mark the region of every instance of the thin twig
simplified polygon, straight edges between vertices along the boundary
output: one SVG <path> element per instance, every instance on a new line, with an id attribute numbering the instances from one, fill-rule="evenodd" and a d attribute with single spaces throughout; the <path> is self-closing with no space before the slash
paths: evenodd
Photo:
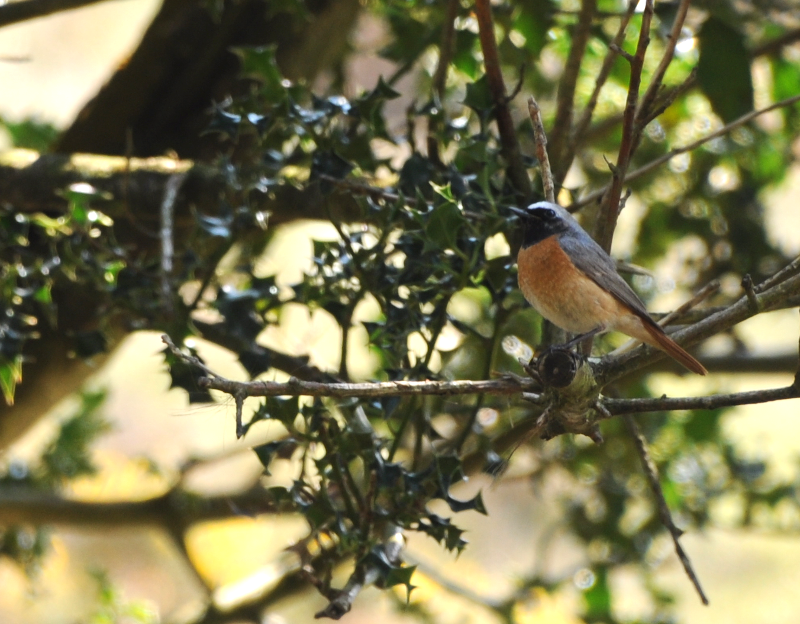
<path id="1" fill-rule="evenodd" d="M 703 301 L 715 293 L 720 289 L 721 285 L 718 280 L 713 280 L 701 289 L 691 298 L 674 310 L 661 317 L 658 321 L 658 325 L 665 326 L 682 317 L 689 311 L 698 305 Z"/>
<path id="2" fill-rule="evenodd" d="M 547 139 L 543 125 L 540 108 L 534 97 L 530 96 L 528 99 L 528 109 L 533 128 L 534 140 L 537 159 L 539 160 L 544 194 L 547 201 L 555 203 L 554 184 L 547 148 Z"/>
<path id="3" fill-rule="evenodd" d="M 657 469 L 648 452 L 645 440 L 641 435 L 633 416 L 627 415 L 623 419 L 634 442 L 635 447 L 640 458 L 644 472 L 656 501 L 661 521 L 672 537 L 676 553 L 682 564 L 687 575 L 694 586 L 703 604 L 708 606 L 709 602 L 687 555 L 681 545 L 679 539 L 683 532 L 674 523 L 658 477 Z"/>
<path id="4" fill-rule="evenodd" d="M 160 238 L 161 244 L 161 290 L 162 304 L 168 316 L 171 316 L 174 311 L 174 294 L 172 290 L 172 280 L 174 253 L 174 213 L 175 203 L 181 186 L 186 178 L 187 172 L 180 172 L 170 176 L 166 183 L 160 212 L 161 218 Z"/>
<path id="5" fill-rule="evenodd" d="M 660 89 L 666 72 L 673 59 L 676 46 L 683 27 L 691 0 L 681 0 L 676 13 L 670 33 L 667 37 L 667 40 L 663 55 L 646 91 L 639 103 L 636 116 L 637 126 L 636 131 L 640 135 L 644 128 L 641 122 L 648 116 Z"/>
<path id="6" fill-rule="evenodd" d="M 494 25 L 492 17 L 490 0 L 476 0 L 474 8 L 479 28 L 479 35 L 487 79 L 493 100 L 495 117 L 500 137 L 502 153 L 508 163 L 510 180 L 518 192 L 527 200 L 531 194 L 531 185 L 522 159 L 514 125 L 508 105 L 506 90 L 501 71 L 499 57 L 494 32 Z"/>
<path id="7" fill-rule="evenodd" d="M 632 399 L 602 399 L 602 404 L 611 416 L 649 412 L 683 410 L 713 410 L 728 407 L 766 403 L 775 401 L 796 399 L 800 397 L 800 387 L 793 385 L 786 387 L 744 392 L 697 397 L 667 397 Z M 608 415 L 604 414 L 600 419 L 606 419 Z"/>
<path id="8" fill-rule="evenodd" d="M 555 175 L 561 183 L 566 173 L 567 150 L 573 119 L 575 93 L 582 61 L 591 35 L 592 23 L 597 7 L 597 0 L 582 0 L 581 7 L 576 24 L 571 34 L 571 44 L 569 54 L 558 87 L 555 118 L 553 127 L 550 133 L 552 155 L 555 166 Z"/>
<path id="9" fill-rule="evenodd" d="M 618 54 L 618 50 L 624 41 L 626 30 L 632 16 L 638 4 L 638 0 L 630 0 L 625 12 L 621 17 L 620 25 L 607 53 L 597 77 L 593 91 L 578 121 L 573 128 L 570 139 L 570 152 L 573 156 L 569 158 L 568 166 L 574 157 L 575 149 L 583 138 L 593 116 L 600 93 L 610 74 Z"/>
<path id="10" fill-rule="evenodd" d="M 713 140 L 729 133 L 733 130 L 764 114 L 780 108 L 785 108 L 800 101 L 800 95 L 795 95 L 758 110 L 746 114 L 730 123 L 687 145 L 675 148 L 658 158 L 629 173 L 623 177 L 623 182 L 629 182 L 639 178 L 679 155 L 693 150 Z M 609 192 L 610 185 L 589 194 L 570 206 L 569 211 L 573 212 L 602 198 Z"/>
<path id="11" fill-rule="evenodd" d="M 198 358 L 190 354 L 184 352 L 177 347 L 168 335 L 162 334 L 161 339 L 167 346 L 171 353 L 188 364 L 196 367 L 200 369 L 208 376 L 212 378 L 216 378 L 219 376 L 209 368 Z"/>
<path id="12" fill-rule="evenodd" d="M 448 0 L 446 11 L 442 26 L 441 40 L 439 46 L 439 59 L 432 80 L 432 86 L 435 97 L 438 101 L 437 105 L 441 107 L 444 99 L 448 68 L 453 54 L 455 38 L 455 22 L 460 5 L 459 0 Z M 428 116 L 428 123 L 427 150 L 429 159 L 440 167 L 442 165 L 437 138 L 439 127 L 439 116 Z"/>
<path id="13" fill-rule="evenodd" d="M 759 303 L 756 294 L 752 278 L 749 274 L 745 274 L 741 282 L 742 287 L 753 311 L 757 313 L 759 310 Z"/>
<path id="14" fill-rule="evenodd" d="M 455 22 L 460 5 L 459 0 L 448 0 L 447 7 L 442 26 L 441 42 L 439 48 L 439 57 L 436 70 L 432 79 L 432 85 L 435 95 L 443 102 L 447 76 L 447 72 L 454 49 L 455 37 Z"/>
<path id="15" fill-rule="evenodd" d="M 649 33 L 653 14 L 653 0 L 646 0 L 636 52 L 634 56 L 622 54 L 629 60 L 631 70 L 626 104 L 623 116 L 622 136 L 616 164 L 612 168 L 612 181 L 604 197 L 593 237 L 606 252 L 610 251 L 611 244 L 619 212 L 619 205 L 622 194 L 622 188 L 635 146 L 636 116 L 639 92 L 645 55 L 650 39 Z"/>
<path id="16" fill-rule="evenodd" d="M 750 52 L 752 58 L 768 55 L 775 54 L 783 50 L 787 46 L 792 44 L 800 40 L 800 28 L 796 28 L 785 33 L 777 38 L 766 41 L 753 48 Z"/>
<path id="17" fill-rule="evenodd" d="M 800 255 L 792 261 L 792 262 L 772 276 L 768 278 L 757 287 L 757 291 L 761 292 L 774 286 L 800 272 Z"/>

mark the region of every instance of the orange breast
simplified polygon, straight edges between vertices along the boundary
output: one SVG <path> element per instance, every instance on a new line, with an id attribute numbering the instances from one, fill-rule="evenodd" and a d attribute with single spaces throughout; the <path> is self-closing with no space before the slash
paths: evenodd
<path id="1" fill-rule="evenodd" d="M 612 328 L 620 315 L 630 315 L 614 297 L 600 287 L 584 273 L 576 268 L 559 244 L 556 236 L 552 236 L 520 251 L 518 257 L 519 286 L 524 296 L 541 315 L 558 326 L 572 333 L 583 333 L 591 331 L 598 327 Z"/>

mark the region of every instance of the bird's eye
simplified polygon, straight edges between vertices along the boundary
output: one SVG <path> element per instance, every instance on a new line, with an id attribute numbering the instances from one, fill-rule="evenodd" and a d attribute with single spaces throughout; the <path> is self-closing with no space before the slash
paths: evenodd
<path id="1" fill-rule="evenodd" d="M 545 219 L 550 220 L 554 219 L 556 217 L 556 213 L 553 209 L 546 208 L 541 211 L 542 215 Z"/>

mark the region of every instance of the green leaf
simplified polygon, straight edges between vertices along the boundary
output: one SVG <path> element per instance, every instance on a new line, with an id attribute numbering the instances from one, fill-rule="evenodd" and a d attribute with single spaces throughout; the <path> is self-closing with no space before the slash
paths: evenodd
<path id="1" fill-rule="evenodd" d="M 455 34 L 455 48 L 452 63 L 457 69 L 473 80 L 477 79 L 480 74 L 481 64 L 476 55 L 476 51 L 478 44 L 478 35 L 468 30 L 458 30 Z"/>
<path id="2" fill-rule="evenodd" d="M 584 592 L 584 598 L 586 605 L 586 614 L 585 619 L 588 621 L 606 621 L 610 618 L 611 612 L 611 593 L 607 577 L 607 571 L 604 566 L 591 573 L 594 574 L 594 583 Z"/>
<path id="3" fill-rule="evenodd" d="M 98 436 L 110 430 L 110 425 L 99 410 L 107 397 L 106 392 L 101 390 L 96 392 L 86 392 L 81 395 L 81 404 L 74 416 L 62 424 L 58 435 L 42 456 L 42 481 L 49 485 L 56 485 L 83 475 L 91 475 L 97 471 L 91 457 L 90 446 Z"/>
<path id="4" fill-rule="evenodd" d="M 712 15 L 704 23 L 698 37 L 700 53 L 697 69 L 698 82 L 703 92 L 709 100 L 714 111 L 726 124 L 753 110 L 754 97 L 749 54 L 742 34 Z"/>
<path id="5" fill-rule="evenodd" d="M 472 109 L 482 117 L 487 117 L 493 108 L 494 104 L 493 98 L 489 87 L 487 75 L 484 75 L 476 81 L 466 86 L 466 95 L 463 101 L 465 105 Z"/>
<path id="6" fill-rule="evenodd" d="M 14 404 L 14 398 L 16 385 L 22 381 L 22 356 L 17 356 L 12 360 L 0 365 L 0 385 L 6 404 L 10 406 Z"/>
<path id="7" fill-rule="evenodd" d="M 270 475 L 269 466 L 274 456 L 283 459 L 291 458 L 292 454 L 297 447 L 297 440 L 291 437 L 267 443 L 254 447 L 253 450 L 264 468 L 264 474 Z"/>
<path id="8" fill-rule="evenodd" d="M 427 215 L 426 224 L 426 233 L 430 240 L 437 249 L 455 249 L 458 238 L 458 233 L 464 221 L 463 215 L 455 203 L 449 202 L 435 207 L 431 213 Z"/>
<path id="9" fill-rule="evenodd" d="M 275 58 L 276 46 L 270 46 L 233 48 L 233 52 L 240 56 L 241 66 L 240 72 L 242 76 L 257 79 L 263 84 L 262 95 L 268 100 L 275 100 L 284 95 L 286 91 L 282 77 Z"/>
<path id="10" fill-rule="evenodd" d="M 10 135 L 12 143 L 14 147 L 32 149 L 41 152 L 47 151 L 59 136 L 60 131 L 52 125 L 32 119 L 27 119 L 21 122 L 15 123 L 6 120 L 2 120 L 2 125 Z"/>
<path id="11" fill-rule="evenodd" d="M 554 23 L 555 5 L 551 0 L 518 0 L 519 10 L 512 27 L 525 37 L 525 47 L 534 59 L 538 58 L 542 49 L 547 42 L 547 33 Z"/>
<path id="12" fill-rule="evenodd" d="M 777 56 L 772 59 L 773 93 L 774 100 L 778 101 L 793 96 L 800 93 L 800 67 L 797 63 L 788 61 L 781 56 Z"/>

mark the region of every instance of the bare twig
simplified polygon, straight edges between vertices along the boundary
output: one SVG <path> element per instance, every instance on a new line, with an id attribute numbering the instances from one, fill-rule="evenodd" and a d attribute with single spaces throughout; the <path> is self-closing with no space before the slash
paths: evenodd
<path id="1" fill-rule="evenodd" d="M 163 342 L 166 344 L 171 353 L 188 364 L 197 367 L 210 377 L 216 378 L 218 376 L 198 358 L 182 351 L 177 347 L 168 335 L 164 334 L 161 337 Z"/>
<path id="2" fill-rule="evenodd" d="M 794 43 L 800 40 L 800 28 L 796 28 L 785 33 L 777 38 L 766 41 L 753 48 L 750 53 L 753 58 L 761 56 L 775 54 L 781 51 L 785 47 Z"/>
<path id="3" fill-rule="evenodd" d="M 441 106 L 444 99 L 447 75 L 447 71 L 453 54 L 455 35 L 455 22 L 460 5 L 458 0 L 448 0 L 446 12 L 442 26 L 441 40 L 439 46 L 439 57 L 436 69 L 432 79 L 432 86 L 435 96 L 438 100 L 438 106 Z M 428 158 L 437 165 L 442 165 L 436 136 L 438 129 L 438 116 L 428 117 L 429 123 L 427 142 Z"/>
<path id="4" fill-rule="evenodd" d="M 679 97 L 686 93 L 697 84 L 697 69 L 695 66 L 680 84 L 665 90 L 660 94 L 649 111 L 640 118 L 638 124 L 638 128 L 644 128 L 652 121 L 662 114 Z M 638 137 L 641 139 L 641 132 Z"/>
<path id="5" fill-rule="evenodd" d="M 718 291 L 721 285 L 718 280 L 713 280 L 702 288 L 691 298 L 674 310 L 658 320 L 659 325 L 665 326 L 671 323 L 675 320 L 682 318 L 686 313 L 698 305 L 703 301 Z"/>
<path id="6" fill-rule="evenodd" d="M 0 27 L 6 26 L 26 21 L 60 12 L 98 3 L 102 0 L 23 0 L 25 1 L 11 2 L 0 6 Z"/>
<path id="7" fill-rule="evenodd" d="M 555 203 L 554 184 L 547 148 L 547 139 L 542 121 L 540 108 L 534 97 L 532 96 L 528 98 L 528 109 L 533 128 L 534 139 L 537 159 L 539 160 L 544 194 L 547 201 Z"/>
<path id="8" fill-rule="evenodd" d="M 636 115 L 637 126 L 636 133 L 640 135 L 644 128 L 643 120 L 648 117 L 662 84 L 663 78 L 674 56 L 674 52 L 682 30 L 691 0 L 681 0 L 674 19 L 671 31 L 667 38 L 665 49 L 659 64 L 651 79 L 649 86 L 640 101 Z"/>
<path id="9" fill-rule="evenodd" d="M 448 0 L 446 12 L 442 26 L 441 42 L 439 48 L 439 57 L 437 67 L 432 80 L 432 84 L 434 92 L 439 99 L 443 100 L 446 84 L 447 72 L 453 52 L 455 39 L 455 22 L 460 4 L 458 0 Z"/>
<path id="10" fill-rule="evenodd" d="M 787 107 L 800 101 L 800 95 L 795 95 L 758 110 L 746 114 L 730 123 L 687 145 L 675 148 L 662 156 L 623 176 L 623 182 L 629 182 L 639 178 L 664 164 L 676 156 L 693 150 L 717 138 L 722 136 L 764 114 L 774 110 Z M 602 198 L 610 191 L 610 185 L 589 194 L 568 207 L 573 212 Z"/>
<path id="11" fill-rule="evenodd" d="M 570 155 L 568 166 L 570 165 L 576 149 L 590 123 L 599 98 L 600 91 L 607 81 L 614 63 L 618 55 L 618 51 L 624 40 L 627 27 L 638 3 L 638 0 L 630 0 L 625 12 L 621 17 L 620 25 L 607 53 L 597 77 L 593 91 L 578 121 L 572 130 L 570 140 Z"/>
<path id="12" fill-rule="evenodd" d="M 623 117 L 622 135 L 616 164 L 612 168 L 612 181 L 604 197 L 593 237 L 603 249 L 609 252 L 619 212 L 619 204 L 622 193 L 622 188 L 635 146 L 636 118 L 639 92 L 645 55 L 650 39 L 649 33 L 653 12 L 653 0 L 646 0 L 637 47 L 635 55 L 624 55 L 629 61 L 631 68 L 627 99 Z"/>
<path id="13" fill-rule="evenodd" d="M 322 383 L 302 380 L 292 377 L 286 383 L 265 381 L 239 382 L 217 376 L 200 380 L 201 387 L 219 390 L 235 396 L 238 392 L 250 397 L 265 396 L 327 396 L 340 398 L 357 397 L 379 398 L 383 397 L 436 395 L 445 396 L 475 394 L 509 395 L 521 393 L 526 388 L 510 377 L 496 380 L 417 381 L 368 382 L 356 383 Z"/>
<path id="14" fill-rule="evenodd" d="M 742 405 L 748 405 L 800 398 L 800 387 L 793 385 L 787 387 L 699 397 L 679 397 L 671 398 L 664 396 L 656 398 L 628 399 L 602 399 L 602 404 L 611 416 L 649 412 L 698 409 L 711 410 Z M 603 414 L 601 419 L 606 419 L 607 415 Z"/>
<path id="15" fill-rule="evenodd" d="M 709 602 L 704 592 L 697 576 L 687 555 L 681 545 L 679 539 L 683 532 L 675 525 L 664 495 L 658 476 L 657 468 L 650 457 L 644 438 L 640 434 L 638 427 L 632 416 L 626 415 L 623 419 L 631 436 L 640 459 L 651 490 L 656 500 L 660 518 L 662 523 L 669 532 L 672 538 L 676 553 L 682 564 L 687 575 L 694 586 L 703 604 L 708 606 Z"/>
<path id="16" fill-rule="evenodd" d="M 161 248 L 161 289 L 162 303 L 169 316 L 174 312 L 174 294 L 172 290 L 172 279 L 174 252 L 174 207 L 181 186 L 186 178 L 186 172 L 180 172 L 170 176 L 165 186 L 164 195 L 161 205 L 161 226 L 160 230 Z"/>
<path id="17" fill-rule="evenodd" d="M 531 194 L 531 185 L 521 155 L 514 125 L 508 105 L 506 90 L 500 67 L 499 57 L 494 32 L 494 27 L 491 11 L 491 4 L 489 0 L 476 0 L 475 11 L 479 27 L 479 36 L 484 59 L 486 74 L 494 105 L 494 111 L 500 137 L 502 153 L 508 163 L 511 182 L 519 193 L 527 200 Z"/>
<path id="18" fill-rule="evenodd" d="M 551 147 L 556 177 L 561 184 L 567 171 L 567 148 L 573 120 L 575 93 L 581 65 L 591 33 L 592 23 L 597 7 L 597 0 L 582 0 L 577 22 L 571 34 L 571 48 L 558 87 L 555 118 L 553 127 L 550 133 Z"/>
<path id="19" fill-rule="evenodd" d="M 757 291 L 761 292 L 778 284 L 796 274 L 800 271 L 800 255 L 792 261 L 792 262 L 772 276 L 768 278 L 758 286 Z"/>
<path id="20" fill-rule="evenodd" d="M 749 274 L 745 274 L 741 282 L 742 288 L 744 289 L 746 298 L 750 304 L 753 311 L 757 313 L 759 310 L 759 304 L 752 279 Z"/>

